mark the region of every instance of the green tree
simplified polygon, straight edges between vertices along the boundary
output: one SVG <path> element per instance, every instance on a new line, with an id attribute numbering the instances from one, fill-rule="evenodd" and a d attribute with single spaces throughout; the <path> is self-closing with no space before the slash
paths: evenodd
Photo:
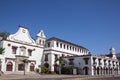
<path id="1" fill-rule="evenodd" d="M 59 74 L 61 74 L 61 69 L 64 65 L 65 63 L 64 57 L 62 56 L 58 58 L 56 58 L 56 61 L 59 61 Z"/>
<path id="2" fill-rule="evenodd" d="M 11 33 L 5 32 L 0 32 L 0 35 L 4 38 L 2 39 L 6 39 L 10 34 Z"/>
<path id="3" fill-rule="evenodd" d="M 1 48 L 0 46 L 0 54 L 3 54 L 5 52 L 5 48 Z"/>

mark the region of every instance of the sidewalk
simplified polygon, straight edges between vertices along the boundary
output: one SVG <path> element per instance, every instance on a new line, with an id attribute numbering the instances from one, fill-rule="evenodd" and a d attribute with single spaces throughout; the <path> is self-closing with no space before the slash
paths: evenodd
<path id="1" fill-rule="evenodd" d="M 35 79 L 33 78 L 70 78 L 73 77 L 71 78 L 76 77 L 81 77 L 81 75 L 65 75 L 51 74 L 46 75 L 48 74 L 43 74 L 45 75 L 34 73 L 36 74 L 25 74 L 27 75 L 19 74 L 4 74 L 0 76 L 0 80 L 7 80 L 20 79 L 31 78 Z"/>
<path id="2" fill-rule="evenodd" d="M 40 78 L 42 76 L 38 74 L 25 74 L 27 75 L 19 74 L 4 74 L 0 76 L 0 80 L 9 80 L 16 79 L 29 78 Z"/>
<path id="3" fill-rule="evenodd" d="M 107 75 L 97 76 L 93 76 L 87 75 L 89 76 L 83 75 L 61 75 L 53 74 L 55 75 L 51 74 L 45 75 L 47 74 L 44 75 L 35 73 L 33 74 L 25 74 L 27 75 L 19 74 L 4 74 L 0 76 L 0 80 L 8 80 L 19 79 L 32 78 L 30 79 L 39 78 L 69 78 L 67 79 L 72 78 L 84 78 L 82 79 L 87 78 L 85 79 L 91 78 L 95 78 L 108 77 L 113 77 L 113 75 Z M 116 76 L 120 76 L 120 75 L 114 75 L 114 78 Z"/>

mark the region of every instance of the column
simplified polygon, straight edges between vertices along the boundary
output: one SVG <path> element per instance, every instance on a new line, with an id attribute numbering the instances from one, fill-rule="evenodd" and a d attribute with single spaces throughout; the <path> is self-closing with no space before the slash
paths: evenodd
<path id="1" fill-rule="evenodd" d="M 51 53 L 50 56 L 50 70 L 52 74 L 54 71 L 54 67 L 55 57 L 53 53 Z"/>

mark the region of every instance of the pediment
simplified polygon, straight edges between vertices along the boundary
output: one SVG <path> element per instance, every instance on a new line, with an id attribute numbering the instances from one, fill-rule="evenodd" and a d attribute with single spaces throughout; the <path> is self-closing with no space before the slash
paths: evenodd
<path id="1" fill-rule="evenodd" d="M 31 37 L 29 33 L 29 30 L 27 28 L 19 26 L 19 27 L 18 31 L 14 34 L 8 35 L 10 36 L 6 39 L 13 41 L 27 44 L 35 45 L 35 42 Z"/>

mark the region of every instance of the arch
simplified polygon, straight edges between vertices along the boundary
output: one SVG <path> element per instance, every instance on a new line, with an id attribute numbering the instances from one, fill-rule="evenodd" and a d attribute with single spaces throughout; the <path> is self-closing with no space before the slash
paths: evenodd
<path id="1" fill-rule="evenodd" d="M 12 71 L 13 66 L 12 62 L 8 62 L 6 65 L 6 71 Z"/>
<path id="2" fill-rule="evenodd" d="M 54 65 L 54 72 L 58 74 L 59 74 L 59 66 L 56 62 Z"/>
<path id="3" fill-rule="evenodd" d="M 35 67 L 33 63 L 31 63 L 30 66 L 30 71 L 34 71 L 34 67 Z"/>
<path id="4" fill-rule="evenodd" d="M 97 69 L 96 66 L 93 66 L 93 69 L 96 70 Z"/>
<path id="5" fill-rule="evenodd" d="M 43 65 L 47 68 L 49 68 L 49 64 L 47 63 L 46 63 Z"/>
<path id="6" fill-rule="evenodd" d="M 23 63 L 19 63 L 18 66 L 18 71 L 24 71 L 24 65 L 26 65 L 22 62 Z"/>
<path id="7" fill-rule="evenodd" d="M 112 69 L 111 67 L 110 72 L 112 75 Z"/>
<path id="8" fill-rule="evenodd" d="M 106 68 L 106 74 L 108 74 L 108 68 Z"/>
<path id="9" fill-rule="evenodd" d="M 99 67 L 97 67 L 97 73 L 99 76 Z"/>
<path id="10" fill-rule="evenodd" d="M 97 66 L 93 66 L 94 75 L 96 75 L 97 68 L 95 67 Z"/>
<path id="11" fill-rule="evenodd" d="M 111 68 L 109 66 L 108 70 L 108 74 L 111 74 Z"/>
<path id="12" fill-rule="evenodd" d="M 84 67 L 83 70 L 84 70 L 84 74 L 87 75 L 88 75 L 89 71 L 88 73 L 89 67 Z"/>

